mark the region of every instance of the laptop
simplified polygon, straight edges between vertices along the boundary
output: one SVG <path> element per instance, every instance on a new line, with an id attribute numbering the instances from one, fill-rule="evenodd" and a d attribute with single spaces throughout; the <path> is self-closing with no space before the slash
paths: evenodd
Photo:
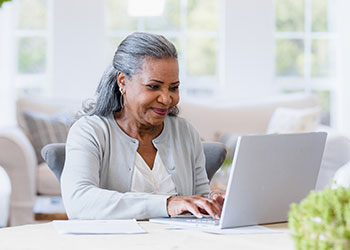
<path id="1" fill-rule="evenodd" d="M 226 192 L 226 196 L 220 220 L 214 220 L 210 218 L 203 218 L 199 219 L 194 217 L 182 216 L 171 218 L 158 218 L 150 219 L 150 222 L 192 226 L 199 227 L 213 227 L 222 229 L 229 228 L 271 223 L 285 222 L 287 221 L 290 204 L 295 202 L 298 203 L 310 193 L 315 187 L 323 155 L 327 134 L 324 132 L 314 132 L 310 133 L 288 134 L 246 135 L 239 137 L 235 152 Z"/>

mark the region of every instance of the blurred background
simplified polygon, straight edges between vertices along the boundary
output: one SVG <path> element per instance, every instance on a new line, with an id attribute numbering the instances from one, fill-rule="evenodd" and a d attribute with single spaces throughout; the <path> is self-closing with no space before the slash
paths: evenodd
<path id="1" fill-rule="evenodd" d="M 73 0 L 0 0 L 0 180 L 0 226 L 26 224 L 44 220 L 67 218 L 61 199 L 59 181 L 40 156 L 41 147 L 51 143 L 64 143 L 71 123 L 83 100 L 93 97 L 102 74 L 111 61 L 118 44 L 129 34 L 135 31 L 145 31 L 164 35 L 174 43 L 178 50 L 180 70 L 181 115 L 190 121 L 198 130 L 203 140 L 224 142 L 228 153 L 226 166 L 230 166 L 238 136 L 249 133 L 283 133 L 315 131 L 328 131 L 328 136 L 326 148 L 315 188 L 319 190 L 329 184 L 337 170 L 350 165 L 350 27 L 350 0 Z M 229 167 L 221 167 L 211 185 L 225 190 Z"/>
<path id="2" fill-rule="evenodd" d="M 345 0 L 150 0 L 12 0 L 3 3 L 0 10 L 0 127 L 10 126 L 16 123 L 15 112 L 15 102 L 18 97 L 26 96 L 75 99 L 81 100 L 94 96 L 95 89 L 104 70 L 111 61 L 116 47 L 125 36 L 135 31 L 144 31 L 162 34 L 175 44 L 179 53 L 181 92 L 182 99 L 193 102 L 228 103 L 264 98 L 284 93 L 307 92 L 315 93 L 322 105 L 324 122 L 341 131 L 350 131 L 350 117 L 348 109 L 350 105 L 350 18 L 347 12 L 350 8 L 349 1 Z"/>

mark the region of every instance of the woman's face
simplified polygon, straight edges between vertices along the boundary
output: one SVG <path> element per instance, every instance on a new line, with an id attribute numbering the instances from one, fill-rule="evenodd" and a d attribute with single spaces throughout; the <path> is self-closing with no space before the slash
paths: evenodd
<path id="1" fill-rule="evenodd" d="M 122 87 L 125 92 L 124 97 L 124 111 L 127 116 L 132 119 L 143 125 L 150 126 L 154 126 L 161 125 L 168 114 L 174 106 L 178 104 L 179 100 L 179 74 L 178 63 L 176 59 L 172 58 L 159 59 L 150 57 L 146 57 L 140 72 L 130 78 L 126 77 L 119 78 L 119 82 L 122 82 Z"/>

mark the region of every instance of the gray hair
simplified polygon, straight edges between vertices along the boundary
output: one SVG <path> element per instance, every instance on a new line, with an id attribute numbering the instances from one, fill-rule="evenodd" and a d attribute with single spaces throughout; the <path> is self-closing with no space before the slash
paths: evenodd
<path id="1" fill-rule="evenodd" d="M 108 116 L 111 113 L 120 111 L 122 107 L 120 103 L 121 95 L 119 89 L 117 75 L 119 72 L 124 73 L 128 78 L 140 72 L 141 69 L 146 57 L 151 57 L 159 59 L 166 58 L 172 58 L 177 59 L 177 52 L 175 46 L 163 36 L 149 33 L 139 32 L 135 32 L 125 38 L 118 47 L 113 59 L 113 63 L 107 68 L 102 77 L 96 92 L 97 98 L 96 102 L 85 102 L 83 105 L 83 112 L 88 115 Z M 172 111 L 168 114 L 171 115 L 176 116 L 179 112 L 177 107 L 174 107 Z"/>

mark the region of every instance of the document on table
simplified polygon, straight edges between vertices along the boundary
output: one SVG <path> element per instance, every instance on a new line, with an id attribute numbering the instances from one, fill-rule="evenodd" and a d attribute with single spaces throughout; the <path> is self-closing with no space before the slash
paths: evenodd
<path id="1" fill-rule="evenodd" d="M 127 220 L 67 220 L 57 220 L 53 221 L 53 225 L 58 232 L 64 234 L 139 234 L 146 233 L 138 224 L 135 219 L 129 219 Z"/>

